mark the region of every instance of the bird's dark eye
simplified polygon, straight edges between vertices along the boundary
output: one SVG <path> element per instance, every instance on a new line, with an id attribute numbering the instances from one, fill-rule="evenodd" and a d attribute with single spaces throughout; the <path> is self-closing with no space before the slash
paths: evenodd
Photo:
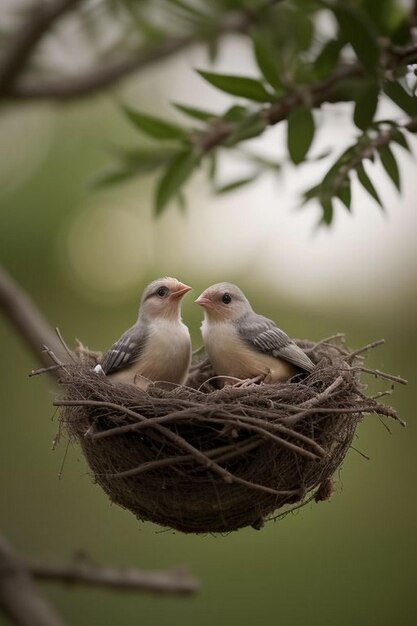
<path id="1" fill-rule="evenodd" d="M 222 297 L 222 301 L 224 304 L 228 304 L 230 303 L 232 299 L 229 293 L 224 293 Z"/>
<path id="2" fill-rule="evenodd" d="M 162 298 L 166 296 L 167 295 L 169 290 L 168 289 L 167 287 L 160 287 L 157 291 L 157 295 Z"/>

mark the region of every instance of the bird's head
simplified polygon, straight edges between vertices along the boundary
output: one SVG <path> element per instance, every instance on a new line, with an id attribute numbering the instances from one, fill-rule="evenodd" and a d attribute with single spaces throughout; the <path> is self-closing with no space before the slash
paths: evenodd
<path id="1" fill-rule="evenodd" d="M 195 302 L 204 308 L 205 317 L 211 321 L 223 322 L 228 321 L 236 321 L 244 315 L 252 310 L 250 303 L 240 288 L 231 283 L 219 283 L 209 287 L 199 296 Z"/>
<path id="2" fill-rule="evenodd" d="M 158 318 L 176 319 L 180 318 L 181 301 L 184 295 L 192 289 L 192 288 L 172 277 L 164 277 L 156 280 L 149 284 L 144 291 L 142 296 L 139 316 L 151 319 Z"/>

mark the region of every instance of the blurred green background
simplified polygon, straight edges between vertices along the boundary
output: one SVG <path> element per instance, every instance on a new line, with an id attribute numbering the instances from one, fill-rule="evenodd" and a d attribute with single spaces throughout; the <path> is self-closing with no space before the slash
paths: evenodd
<path id="1" fill-rule="evenodd" d="M 411 625 L 417 623 L 415 596 L 417 562 L 415 481 L 417 477 L 415 374 L 417 331 L 415 321 L 416 269 L 405 253 L 412 240 L 394 239 L 391 256 L 405 259 L 393 279 L 383 265 L 375 268 L 377 278 L 368 286 L 376 298 L 363 298 L 364 286 L 347 264 L 340 268 L 339 281 L 328 282 L 326 295 L 303 297 L 302 278 L 296 296 L 285 286 L 285 266 L 254 269 L 239 239 L 239 225 L 225 236 L 221 220 L 210 236 L 215 250 L 237 245 L 236 263 L 222 267 L 205 252 L 203 273 L 190 260 L 190 254 L 208 235 L 195 217 L 194 206 L 204 199 L 206 212 L 216 205 L 202 185 L 191 188 L 190 215 L 181 216 L 175 208 L 155 224 L 150 211 L 150 183 L 146 179 L 103 192 L 88 191 L 88 182 L 108 161 L 108 146 L 132 139 L 112 100 L 102 98 L 67 108 L 25 107 L 4 110 L 1 123 L 0 260 L 32 296 L 53 325 L 58 325 L 69 343 L 77 337 L 94 349 L 106 349 L 134 319 L 140 291 L 150 279 L 170 273 L 195 286 L 195 294 L 220 278 L 236 281 L 245 289 L 257 310 L 275 319 L 290 335 L 319 339 L 343 330 L 353 348 L 383 336 L 388 343 L 370 355 L 368 365 L 403 375 L 411 383 L 389 399 L 408 423 L 406 430 L 390 422 L 391 435 L 375 416 L 368 416 L 358 430 L 355 446 L 371 457 L 369 462 L 352 449 L 339 476 L 331 502 L 312 504 L 259 532 L 248 528 L 227 536 L 186 536 L 137 521 L 130 513 L 111 505 L 98 486 L 93 485 L 78 447 L 70 445 L 60 481 L 58 475 L 65 456 L 65 442 L 50 451 L 57 424 L 52 405 L 54 386 L 45 378 L 27 378 L 36 363 L 4 318 L 0 319 L 0 380 L 1 400 L 0 513 L 2 530 L 20 553 L 52 561 L 68 560 L 82 548 L 98 563 L 161 569 L 185 563 L 201 581 L 201 591 L 194 598 L 170 598 L 43 586 L 69 624 L 168 626 L 174 624 L 207 626 L 215 623 L 244 626 L 274 623 L 289 625 Z M 200 314 L 189 296 L 184 305 L 184 315 L 198 347 Z M 319 253 L 339 233 L 331 232 L 308 237 L 310 249 Z M 376 264 L 372 236 L 361 252 L 364 268 Z M 363 213 L 350 218 L 350 233 L 363 230 Z M 283 245 L 278 228 L 269 232 L 269 244 Z M 297 239 L 299 216 L 287 225 Z M 415 199 L 415 176 L 408 175 L 408 188 Z M 300 259 L 313 273 L 316 259 Z M 263 207 L 253 205 L 260 221 Z M 401 198 L 391 213 L 402 211 Z M 194 220 L 194 231 L 187 231 L 189 220 Z M 389 238 L 390 221 L 383 223 Z M 383 388 L 370 380 L 371 389 Z"/>

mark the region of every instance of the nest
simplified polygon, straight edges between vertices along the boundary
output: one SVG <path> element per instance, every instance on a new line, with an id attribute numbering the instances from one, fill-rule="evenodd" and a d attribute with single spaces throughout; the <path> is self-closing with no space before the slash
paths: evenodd
<path id="1" fill-rule="evenodd" d="M 360 376 L 364 370 L 398 383 L 404 380 L 364 368 L 360 353 L 380 342 L 354 352 L 349 352 L 339 337 L 314 344 L 308 341 L 297 342 L 317 365 L 311 375 L 301 374 L 287 383 L 231 386 L 218 389 L 207 359 L 202 358 L 193 364 L 187 384 L 169 389 L 153 385 L 145 392 L 131 385 L 113 384 L 106 377 L 95 374 L 91 369 L 98 358 L 97 354 L 81 348 L 70 365 L 57 364 L 62 395 L 55 403 L 60 409 L 60 422 L 70 436 L 79 442 L 95 479 L 113 502 L 131 511 L 139 520 L 149 520 L 162 526 L 190 533 L 227 532 L 248 526 L 259 529 L 265 521 L 305 504 L 312 499 L 323 500 L 330 496 L 332 477 L 348 452 L 358 423 L 366 412 L 398 419 L 393 409 L 366 395 Z"/>

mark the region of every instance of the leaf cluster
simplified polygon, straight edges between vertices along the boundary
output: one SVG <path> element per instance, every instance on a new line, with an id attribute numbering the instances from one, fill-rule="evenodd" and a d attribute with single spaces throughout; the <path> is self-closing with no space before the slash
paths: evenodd
<path id="1" fill-rule="evenodd" d="M 116 169 L 102 180 L 106 184 L 153 171 L 159 172 L 155 195 L 155 212 L 160 215 L 174 198 L 184 199 L 183 190 L 186 183 L 203 162 L 208 163 L 207 174 L 216 193 L 223 193 L 253 182 L 264 172 L 276 172 L 282 164 L 248 154 L 253 170 L 252 174 L 224 185 L 217 184 L 217 157 L 220 150 L 242 150 L 242 144 L 267 132 L 271 126 L 281 123 L 286 125 L 288 159 L 296 166 L 305 166 L 311 159 L 312 146 L 319 131 L 316 111 L 325 101 L 336 107 L 339 102 L 352 102 L 352 120 L 359 133 L 350 147 L 338 156 L 322 180 L 304 193 L 304 201 L 317 200 L 322 208 L 322 223 L 331 224 L 337 197 L 350 211 L 351 207 L 351 183 L 356 177 L 378 204 L 383 204 L 364 166 L 366 160 L 379 159 L 391 180 L 400 190 L 400 174 L 393 145 L 398 144 L 409 151 L 407 135 L 416 129 L 417 99 L 407 77 L 415 45 L 417 58 L 417 44 L 408 14 L 393 0 L 359 0 L 352 2 L 333 0 L 288 0 L 281 2 L 255 3 L 258 12 L 249 29 L 248 37 L 258 69 L 258 76 L 224 74 L 198 69 L 199 78 L 231 97 L 231 104 L 221 113 L 200 109 L 188 103 L 173 105 L 189 122 L 182 124 L 158 118 L 126 105 L 122 110 L 137 131 L 154 139 L 154 148 L 145 151 L 139 147 L 134 159 L 123 154 Z M 189 0 L 166 0 L 172 9 L 195 27 L 202 28 L 205 22 L 213 26 L 223 3 L 215 1 L 200 3 Z M 397 104 L 398 116 L 388 120 L 378 119 L 378 103 L 382 96 Z M 230 1 L 226 3 L 229 10 L 245 10 L 250 17 L 254 2 Z M 324 32 L 321 25 L 324 12 L 331 16 L 334 26 L 333 33 Z"/>

